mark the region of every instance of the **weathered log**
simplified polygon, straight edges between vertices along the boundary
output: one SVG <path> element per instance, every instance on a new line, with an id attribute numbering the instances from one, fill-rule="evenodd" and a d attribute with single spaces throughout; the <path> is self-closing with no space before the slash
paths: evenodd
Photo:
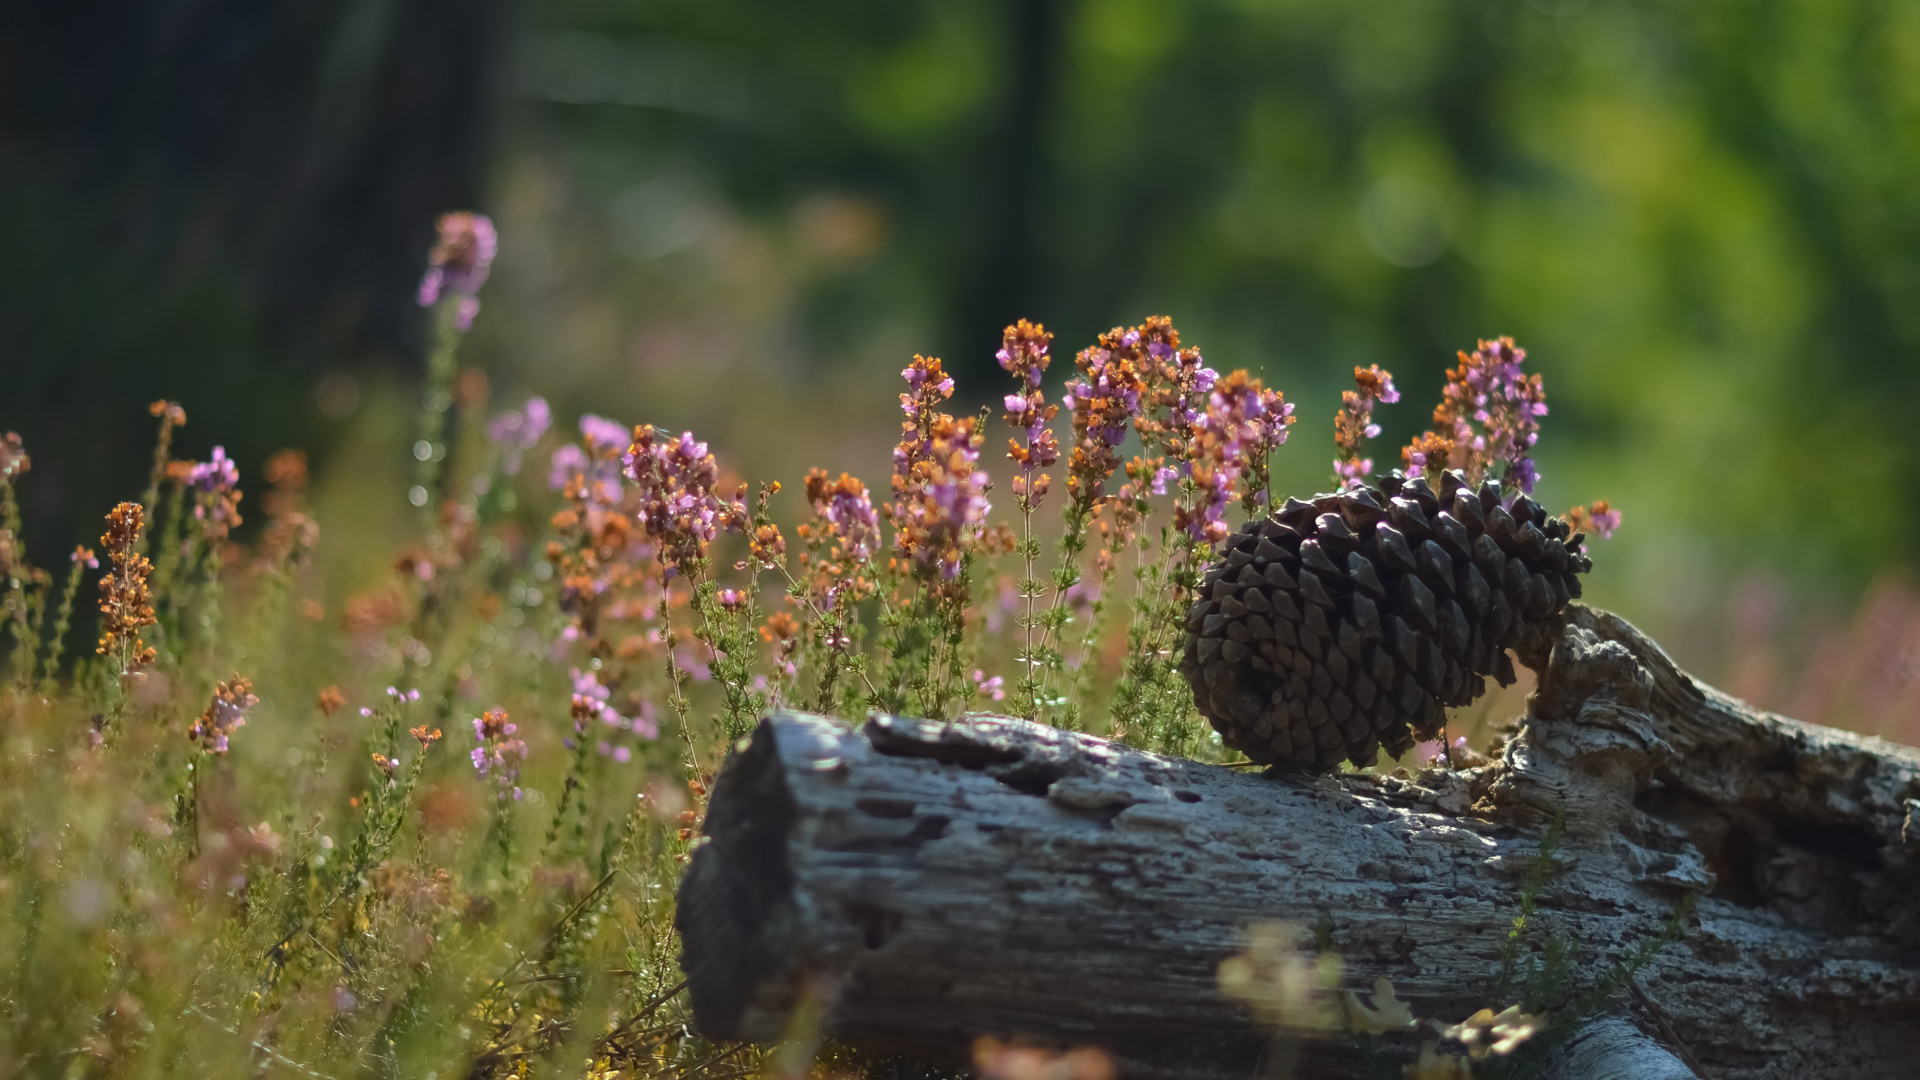
<path id="1" fill-rule="evenodd" d="M 695 1019 L 714 1038 L 776 1039 L 805 987 L 835 986 L 827 1030 L 859 1046 L 955 1057 L 980 1033 L 1107 1049 L 1126 1076 L 1248 1077 L 1261 1055 L 1264 1034 L 1215 981 L 1220 960 L 1242 949 L 1248 924 L 1279 920 L 1310 926 L 1344 958 L 1349 986 L 1386 976 L 1419 1015 L 1456 1021 L 1488 1002 L 1502 944 L 1547 820 L 1564 810 L 1567 833 L 1538 902 L 1537 934 L 1564 934 L 1580 956 L 1575 991 L 1661 929 L 1685 893 L 1699 898 L 1683 937 L 1640 970 L 1626 1020 L 1715 1079 L 1912 1076 L 1920 1058 L 1920 752 L 1756 711 L 1692 679 L 1622 619 L 1577 607 L 1501 760 L 1477 769 L 1396 776 L 1267 777 L 1135 751 L 1100 739 L 992 716 L 940 724 L 879 716 L 858 729 L 804 714 L 772 716 L 725 765 L 680 896 L 679 918 Z M 1302 1075 L 1360 1076 L 1347 1044 L 1335 1038 L 1308 1046 Z"/>

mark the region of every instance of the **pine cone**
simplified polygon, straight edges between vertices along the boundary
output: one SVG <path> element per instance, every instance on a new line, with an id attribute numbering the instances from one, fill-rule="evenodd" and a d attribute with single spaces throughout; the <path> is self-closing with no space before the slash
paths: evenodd
<path id="1" fill-rule="evenodd" d="M 1475 493 L 1458 471 L 1444 474 L 1438 498 L 1424 479 L 1407 480 L 1397 472 L 1370 487 L 1317 496 L 1311 503 L 1292 499 L 1268 519 L 1249 522 L 1225 544 L 1223 559 L 1208 569 L 1186 622 L 1188 634 L 1181 670 L 1192 686 L 1197 706 L 1231 746 L 1261 763 L 1328 772 L 1345 759 L 1372 765 L 1380 746 L 1395 756 L 1440 733 L 1448 706 L 1465 706 L 1484 694 L 1486 675 L 1508 686 L 1515 678 L 1507 648 L 1527 657 L 1543 654 L 1558 631 L 1564 606 L 1582 593 L 1577 576 L 1591 569 L 1582 539 L 1524 495 L 1503 509 L 1498 485 L 1488 480 Z"/>

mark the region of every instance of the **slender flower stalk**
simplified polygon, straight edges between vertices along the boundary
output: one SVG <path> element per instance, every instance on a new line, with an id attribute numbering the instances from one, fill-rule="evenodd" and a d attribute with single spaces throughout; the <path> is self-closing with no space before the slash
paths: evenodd
<path id="1" fill-rule="evenodd" d="M 841 674 L 852 671 L 860 679 L 869 699 L 878 693 L 853 650 L 860 627 L 855 606 L 875 588 L 873 560 L 881 541 L 879 517 L 865 484 L 843 471 L 836 481 L 816 467 L 808 472 L 804 492 L 815 517 L 796 531 L 808 548 L 800 557 L 805 580 L 796 580 L 781 563 L 782 572 L 788 574 L 789 596 L 807 609 L 815 650 L 823 651 L 814 707 L 823 713 L 835 710 L 836 688 Z"/>
<path id="2" fill-rule="evenodd" d="M 0 438 L 0 599 L 0 630 L 9 630 L 15 639 L 15 661 L 23 687 L 31 678 L 31 667 L 37 648 L 37 630 L 29 613 L 27 585 L 37 574 L 27 561 L 18 505 L 13 486 L 17 478 L 30 470 L 31 460 L 18 433 L 8 432 Z"/>
<path id="3" fill-rule="evenodd" d="M 108 528 L 99 540 L 111 563 L 111 569 L 100 581 L 101 634 L 96 653 L 113 661 L 120 676 L 126 677 L 153 663 L 156 651 L 142 642 L 141 630 L 156 623 L 148 582 L 153 565 L 136 549 L 143 526 L 143 513 L 139 504 L 122 502 L 107 517 Z"/>
<path id="4" fill-rule="evenodd" d="M 186 425 L 187 417 L 183 407 L 178 402 L 162 399 L 149 404 L 149 414 L 160 420 L 147 487 L 142 495 L 141 504 L 147 518 L 154 519 L 158 504 L 162 483 L 167 477 L 167 469 L 170 459 L 172 438 L 175 430 Z"/>
<path id="5" fill-rule="evenodd" d="M 887 712 L 908 708 L 909 694 L 921 715 L 942 716 L 949 700 L 964 696 L 965 613 L 972 589 L 968 568 L 987 529 L 989 477 L 977 465 L 984 440 L 974 419 L 957 419 L 938 408 L 954 391 L 939 359 L 917 356 L 901 374 L 910 389 L 899 396 L 905 419 L 894 454 L 893 497 L 886 511 L 894 530 L 894 558 L 888 573 L 896 592 L 911 584 L 911 602 L 883 611 L 882 624 L 888 631 L 889 665 L 885 681 L 870 704 Z"/>
<path id="6" fill-rule="evenodd" d="M 231 548 L 230 532 L 243 521 L 238 508 L 244 495 L 238 487 L 239 469 L 221 446 L 216 446 L 209 461 L 192 464 L 187 470 L 186 485 L 194 497 L 193 518 L 194 536 L 202 575 L 196 597 L 201 612 L 194 640 L 204 648 L 211 648 L 221 628 L 221 575 Z M 168 630 L 178 630 L 181 624 L 176 621 L 169 624 Z M 174 598 L 170 597 L 169 609 L 173 610 Z M 190 561 L 187 567 L 190 573 L 194 568 Z"/>
<path id="7" fill-rule="evenodd" d="M 690 767 L 697 773 L 699 766 L 685 690 L 685 676 L 676 657 L 677 640 L 671 621 L 673 578 L 686 577 L 696 613 L 701 617 L 710 649 L 716 652 L 707 600 L 708 546 L 722 528 L 741 532 L 750 520 L 740 494 L 729 500 L 717 494 L 718 467 L 706 444 L 695 440 L 690 431 L 673 438 L 651 425 L 636 427 L 624 459 L 625 473 L 637 486 L 636 520 L 651 536 L 663 575 L 661 615 L 665 644 L 669 702 L 679 719 L 688 750 Z M 746 687 L 729 682 L 730 711 L 746 710 Z"/>
<path id="8" fill-rule="evenodd" d="M 504 797 L 518 802 L 524 794 L 518 784 L 520 764 L 527 758 L 527 744 L 517 736 L 518 727 L 510 719 L 506 710 L 495 707 L 487 710 L 471 722 L 477 744 L 470 752 L 470 760 L 477 775 L 490 780 Z"/>
<path id="9" fill-rule="evenodd" d="M 55 690 L 54 681 L 65 658 L 67 636 L 81 581 L 87 571 L 99 569 L 99 560 L 91 549 L 80 545 L 70 556 L 70 565 L 41 668 L 44 673 L 41 686 L 43 696 L 51 697 Z"/>
<path id="10" fill-rule="evenodd" d="M 1143 420 L 1149 358 L 1173 328 L 1164 320 L 1150 319 L 1147 328 L 1115 328 L 1101 335 L 1095 345 L 1075 355 L 1077 376 L 1066 385 L 1061 403 L 1069 410 L 1073 442 L 1068 455 L 1067 505 L 1050 606 L 1043 616 L 1041 641 L 1033 651 L 1041 660 L 1036 700 L 1049 700 L 1051 671 L 1062 665 L 1052 644 L 1068 623 L 1067 596 L 1081 581 L 1080 562 L 1095 520 L 1112 499 L 1105 488 L 1122 464 L 1118 449 L 1130 428 Z"/>
<path id="11" fill-rule="evenodd" d="M 1167 320 L 1154 319 L 1141 328 L 1149 363 L 1149 407 L 1140 428 L 1144 448 L 1158 456 L 1137 458 L 1128 469 L 1141 517 L 1149 511 L 1148 495 L 1172 492 L 1174 499 L 1170 526 L 1160 529 L 1157 558 L 1147 561 L 1148 543 L 1142 542 L 1123 672 L 1115 687 L 1112 711 L 1113 727 L 1121 736 L 1166 752 L 1195 753 L 1200 729 L 1188 693 L 1175 668 L 1173 652 L 1187 600 L 1199 583 L 1200 569 L 1226 531 L 1225 512 L 1237 495 L 1246 514 L 1255 514 L 1271 502 L 1269 458 L 1286 440 L 1294 406 L 1241 370 L 1223 378 L 1205 364 L 1198 349 L 1181 346 L 1178 333 Z"/>
<path id="12" fill-rule="evenodd" d="M 419 306 L 438 311 L 435 345 L 428 356 L 426 388 L 423 394 L 418 438 L 413 449 L 417 464 L 417 483 L 409 491 L 409 502 L 423 510 L 423 521 L 431 524 L 435 517 L 431 508 L 439 488 L 447 447 L 445 442 L 446 414 L 453 403 L 452 390 L 457 349 L 480 307 L 478 293 L 490 274 L 491 265 L 498 252 L 498 236 L 489 217 L 465 211 L 442 214 L 437 223 L 438 241 L 429 254 L 429 264 L 417 291 Z"/>
<path id="13" fill-rule="evenodd" d="M 211 757 L 223 757 L 228 753 L 231 735 L 246 723 L 248 711 L 258 703 L 258 698 L 252 694 L 250 681 L 236 673 L 227 681 L 217 683 L 209 705 L 190 727 L 186 735 L 195 745 L 193 756 L 185 766 L 185 790 L 177 796 L 177 805 L 191 850 L 198 852 L 201 815 L 200 798 L 200 781 L 203 764 Z"/>
<path id="14" fill-rule="evenodd" d="M 1050 361 L 1049 346 L 1053 336 L 1040 325 L 1022 320 L 1004 330 L 1002 348 L 995 354 L 1000 365 L 1018 380 L 1020 390 L 1005 396 L 1005 420 L 1023 436 L 1009 441 L 1008 458 L 1019 468 L 1011 487 L 1022 519 L 1019 549 L 1024 564 L 1018 589 L 1023 608 L 1020 620 L 1024 641 L 1020 658 L 1021 674 L 1016 685 L 1016 711 L 1028 718 L 1036 718 L 1048 703 L 1041 700 L 1042 669 L 1048 662 L 1037 653 L 1036 633 L 1045 638 L 1043 620 L 1036 610 L 1036 600 L 1045 595 L 1046 585 L 1035 574 L 1040 545 L 1033 531 L 1033 513 L 1050 488 L 1050 475 L 1041 471 L 1058 461 L 1058 444 L 1049 425 L 1057 414 L 1059 406 L 1046 404 L 1040 387 Z"/>

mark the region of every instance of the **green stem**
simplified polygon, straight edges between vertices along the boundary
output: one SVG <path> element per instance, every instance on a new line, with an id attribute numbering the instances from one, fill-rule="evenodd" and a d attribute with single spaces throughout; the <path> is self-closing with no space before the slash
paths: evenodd
<path id="1" fill-rule="evenodd" d="M 1043 661 L 1036 651 L 1035 634 L 1038 618 L 1035 608 L 1035 600 L 1044 594 L 1044 584 L 1035 578 L 1039 545 L 1033 535 L 1033 499 L 1029 494 L 1020 496 L 1017 501 L 1022 517 L 1022 536 L 1020 548 L 1023 559 L 1023 574 L 1019 586 L 1022 603 L 1021 625 L 1023 630 L 1024 646 L 1019 658 L 1021 667 L 1016 708 L 1026 719 L 1038 719 L 1042 706 L 1042 679 L 1040 673 Z M 1029 468 L 1024 471 L 1026 490 L 1031 493 L 1034 480 L 1034 470 Z"/>
<path id="2" fill-rule="evenodd" d="M 666 655 L 666 672 L 668 680 L 668 704 L 677 717 L 687 752 L 687 764 L 691 775 L 697 777 L 702 773 L 695 740 L 690 725 L 690 706 L 685 694 L 686 675 L 678 667 L 675 651 L 677 640 L 671 621 L 671 577 L 666 574 L 669 565 L 662 559 L 660 564 L 663 571 L 660 605 L 663 641 Z"/>
<path id="3" fill-rule="evenodd" d="M 456 368 L 456 357 L 462 334 L 455 324 L 456 297 L 448 297 L 437 308 L 438 330 L 434 347 L 428 358 L 426 385 L 422 396 L 418 440 L 413 448 L 417 462 L 415 487 L 409 498 L 419 507 L 426 527 L 431 530 L 435 521 L 435 495 L 439 490 L 446 452 L 445 435 L 448 410 L 452 402 L 451 388 Z"/>
<path id="4" fill-rule="evenodd" d="M 155 446 L 148 484 L 142 495 L 141 504 L 145 520 L 152 522 L 158 505 L 160 488 L 165 477 L 170 458 L 170 450 L 174 427 L 171 416 L 163 411 Z M 134 552 L 144 554 L 146 547 L 146 537 L 144 533 L 135 540 Z"/>
<path id="5" fill-rule="evenodd" d="M 1039 652 L 1050 657 L 1054 635 L 1065 625 L 1066 617 L 1064 609 L 1066 595 L 1080 580 L 1079 560 L 1087 545 L 1086 537 L 1088 528 L 1098 508 L 1098 496 L 1091 499 L 1079 499 L 1070 505 L 1065 516 L 1066 528 L 1059 545 L 1060 561 L 1053 575 L 1054 594 L 1045 616 Z M 1036 695 L 1043 699 L 1050 697 L 1050 676 L 1057 662 L 1049 662 L 1040 668 Z"/>
<path id="6" fill-rule="evenodd" d="M 51 637 L 47 644 L 47 653 L 41 666 L 43 673 L 42 693 L 51 697 L 61 664 L 65 660 L 66 641 L 81 579 L 85 569 L 77 557 L 72 563 L 57 610 Z"/>

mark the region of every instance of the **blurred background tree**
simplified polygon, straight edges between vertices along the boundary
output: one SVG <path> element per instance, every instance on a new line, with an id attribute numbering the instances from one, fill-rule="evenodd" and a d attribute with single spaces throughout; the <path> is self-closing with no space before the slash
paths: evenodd
<path id="1" fill-rule="evenodd" d="M 1599 557 L 1593 597 L 1638 619 L 1704 671 L 1766 670 L 1752 641 L 1802 655 L 1875 576 L 1914 561 L 1920 443 L 1907 416 L 1920 374 L 1920 8 L 1887 0 L 1007 0 L 967 4 L 901 0 L 558 0 L 552 3 L 332 0 L 274 5 L 18 4 L 4 14 L 0 235 L 10 256 L 0 288 L 1 426 L 20 428 L 52 481 L 30 485 L 43 544 L 71 539 L 141 469 L 139 404 L 166 392 L 194 412 L 188 447 L 226 440 L 245 466 L 291 440 L 336 447 L 409 438 L 392 399 L 415 373 L 426 322 L 410 295 L 437 210 L 468 204 L 497 218 L 504 252 L 468 355 L 503 390 L 546 393 L 561 408 L 696 428 L 739 471 L 793 481 L 812 463 L 880 478 L 894 433 L 891 379 L 911 352 L 941 353 L 975 403 L 1002 392 L 991 352 L 1001 324 L 1025 314 L 1057 330 L 1062 357 L 1108 326 L 1165 312 L 1222 368 L 1252 367 L 1302 407 L 1279 477 L 1291 490 L 1325 486 L 1337 390 L 1353 364 L 1392 367 L 1407 401 L 1382 412 L 1381 468 L 1419 428 L 1454 350 L 1502 332 L 1520 339 L 1553 402 L 1540 456 L 1549 506 L 1606 496 L 1627 511 L 1627 529 Z M 1888 664 L 1909 671 L 1920 633 L 1903 629 Z"/>

